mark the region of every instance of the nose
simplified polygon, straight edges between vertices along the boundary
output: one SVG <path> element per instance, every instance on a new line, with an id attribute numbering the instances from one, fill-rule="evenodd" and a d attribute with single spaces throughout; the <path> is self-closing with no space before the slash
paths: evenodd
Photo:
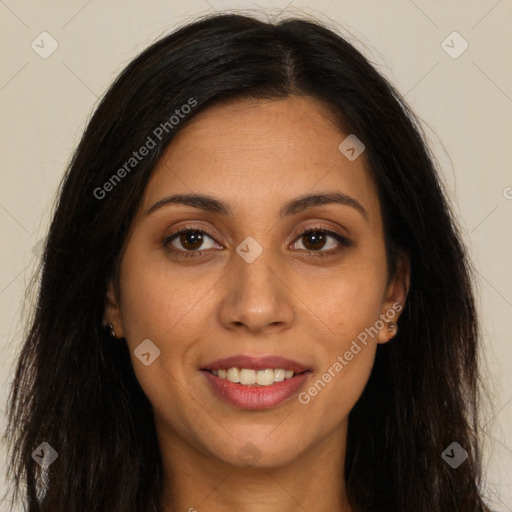
<path id="1" fill-rule="evenodd" d="M 234 267 L 225 278 L 225 289 L 219 312 L 220 320 L 224 328 L 254 333 L 261 333 L 268 330 L 285 330 L 291 327 L 294 318 L 293 293 L 284 281 L 283 271 L 278 268 L 276 262 L 265 256 L 265 252 L 250 264 L 235 253 L 233 263 Z"/>

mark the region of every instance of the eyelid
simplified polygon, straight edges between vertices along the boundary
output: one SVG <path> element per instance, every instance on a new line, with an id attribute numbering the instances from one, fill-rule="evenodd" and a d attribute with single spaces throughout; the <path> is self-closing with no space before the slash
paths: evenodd
<path id="1" fill-rule="evenodd" d="M 205 234 L 211 238 L 216 242 L 218 238 L 224 238 L 215 230 L 211 230 L 200 225 L 191 223 L 192 224 L 187 224 L 178 226 L 177 228 L 173 228 L 172 232 L 168 235 L 164 235 L 164 242 L 167 241 L 173 237 L 184 232 L 191 231 L 197 231 Z"/>
<path id="2" fill-rule="evenodd" d="M 186 233 L 190 231 L 195 231 L 199 232 L 208 237 L 217 245 L 223 245 L 217 241 L 218 235 L 214 235 L 208 230 L 202 226 L 191 224 L 187 224 L 174 230 L 171 234 L 164 236 L 162 243 L 162 247 L 166 248 L 175 253 L 187 253 L 191 254 L 195 253 L 199 253 L 211 249 L 198 249 L 194 251 L 187 251 L 175 248 L 171 246 L 171 242 L 178 238 L 182 233 Z"/>
<path id="3" fill-rule="evenodd" d="M 342 234 L 338 231 L 333 226 L 320 224 L 319 220 L 310 225 L 302 226 L 294 232 L 293 239 L 292 241 L 294 241 L 300 236 L 311 231 L 319 231 L 326 232 L 330 236 L 334 235 L 350 243 L 350 238 L 347 236 Z"/>
<path id="4" fill-rule="evenodd" d="M 294 233 L 292 240 L 292 242 L 296 242 L 297 238 L 312 231 L 318 230 L 324 232 L 329 236 L 334 236 L 339 238 L 348 243 L 351 240 L 346 236 L 334 230 L 334 228 L 326 226 L 317 223 L 306 227 L 304 226 L 297 229 Z M 205 228 L 203 226 L 191 224 L 185 224 L 187 225 L 181 226 L 165 237 L 163 241 L 164 245 L 181 233 L 194 230 L 202 233 L 212 238 L 215 242 L 219 244 L 216 238 L 220 236 L 216 234 L 213 234 Z"/>
<path id="5" fill-rule="evenodd" d="M 338 256 L 345 251 L 345 250 L 354 246 L 352 239 L 340 233 L 333 228 L 318 224 L 300 228 L 295 234 L 292 243 L 295 244 L 304 236 L 312 232 L 320 232 L 329 237 L 335 240 L 338 246 L 337 248 L 326 250 L 321 249 L 319 250 L 311 250 L 303 249 L 299 251 L 309 258 L 325 258 Z"/>
<path id="6" fill-rule="evenodd" d="M 290 244 L 297 243 L 300 238 L 312 232 L 321 232 L 335 240 L 338 245 L 335 249 L 323 250 L 321 249 L 317 250 L 299 249 L 298 253 L 302 253 L 309 258 L 322 258 L 335 257 L 350 247 L 354 245 L 352 240 L 346 236 L 342 235 L 333 228 L 322 225 L 317 222 L 312 225 L 302 227 L 296 231 Z M 171 243 L 175 239 L 181 234 L 191 231 L 197 231 L 210 238 L 215 244 L 220 245 L 217 241 L 217 236 L 212 234 L 205 228 L 201 226 L 192 224 L 187 224 L 174 230 L 175 231 L 163 239 L 162 246 L 171 253 L 180 258 L 192 258 L 201 257 L 205 252 L 209 254 L 213 248 L 203 249 L 198 249 L 190 251 L 174 248 Z"/>

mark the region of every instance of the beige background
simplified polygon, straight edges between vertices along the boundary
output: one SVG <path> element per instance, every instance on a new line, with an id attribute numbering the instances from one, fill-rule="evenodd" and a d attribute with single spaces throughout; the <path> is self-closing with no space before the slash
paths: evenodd
<path id="1" fill-rule="evenodd" d="M 0 393 L 3 431 L 7 383 L 12 379 L 15 354 L 20 346 L 23 323 L 20 314 L 26 286 L 33 273 L 41 241 L 47 227 L 56 189 L 73 150 L 99 98 L 122 68 L 149 43 L 197 15 L 216 10 L 234 9 L 269 10 L 275 14 L 285 8 L 290 15 L 306 13 L 341 30 L 391 80 L 421 118 L 442 169 L 443 176 L 478 273 L 477 288 L 482 321 L 483 353 L 488 369 L 488 388 L 492 399 L 484 420 L 487 481 L 486 492 L 496 511 L 512 511 L 512 346 L 510 334 L 512 310 L 512 229 L 511 119 L 512 109 L 512 0 L 330 0 L 307 3 L 302 0 L 251 3 L 222 0 L 167 1 L 155 0 L 144 2 L 114 0 L 64 1 L 47 0 L 43 2 L 0 0 L 0 39 L 2 51 L 0 74 L 1 143 L 0 231 L 0 301 L 2 357 L 0 361 Z M 455 30 L 470 44 L 467 50 L 454 60 L 444 51 L 440 43 Z M 44 60 L 30 45 L 45 30 L 59 43 L 56 51 Z M 1 464 L 5 467 L 5 450 L 2 446 Z M 454 50 L 462 48 L 455 39 Z"/>

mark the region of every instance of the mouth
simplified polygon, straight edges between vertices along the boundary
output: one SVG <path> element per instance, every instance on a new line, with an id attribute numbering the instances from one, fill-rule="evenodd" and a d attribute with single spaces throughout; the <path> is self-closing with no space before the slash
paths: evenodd
<path id="1" fill-rule="evenodd" d="M 208 381 L 211 390 L 229 404 L 237 408 L 249 410 L 265 409 L 277 407 L 295 396 L 305 384 L 309 376 L 313 373 L 311 369 L 300 363 L 287 359 L 273 356 L 258 358 L 246 356 L 235 356 L 210 363 L 200 369 Z"/>

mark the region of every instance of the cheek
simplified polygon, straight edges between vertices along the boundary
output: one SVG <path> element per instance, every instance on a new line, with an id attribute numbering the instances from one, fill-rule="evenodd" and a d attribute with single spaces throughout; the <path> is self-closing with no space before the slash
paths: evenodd
<path id="1" fill-rule="evenodd" d="M 148 241 L 145 246 L 141 248 L 135 243 L 127 250 L 123 258 L 120 277 L 121 293 L 121 314 L 125 336 L 136 375 L 147 395 L 154 404 L 162 397 L 162 390 L 173 390 L 177 393 L 167 393 L 171 399 L 182 390 L 176 382 L 187 382 L 190 371 L 190 362 L 197 347 L 197 341 L 204 336 L 205 325 L 213 313 L 214 305 L 211 301 L 212 292 L 218 284 L 219 276 L 207 268 L 193 272 L 182 272 L 165 257 L 160 250 L 147 251 Z M 160 351 L 158 356 L 150 366 L 144 366 L 133 353 L 146 338 L 152 341 Z"/>
<path id="2" fill-rule="evenodd" d="M 176 338 L 184 341 L 194 335 L 190 324 L 194 322 L 201 304 L 201 299 L 214 284 L 214 280 L 201 278 L 190 280 L 185 274 L 175 271 L 170 263 L 160 254 L 151 255 L 135 251 L 128 253 L 124 257 L 121 273 L 121 312 L 126 338 L 131 346 L 146 338 L 154 340 L 162 350 L 173 346 L 172 340 Z M 189 326 L 188 336 L 182 338 L 180 329 L 184 323 Z"/>
<path id="3" fill-rule="evenodd" d="M 310 318 L 315 320 L 325 333 L 324 325 L 328 326 L 330 334 L 320 341 L 322 356 L 322 365 L 302 397 L 301 402 L 311 413 L 312 424 L 320 418 L 333 428 L 343 418 L 347 416 L 359 398 L 370 376 L 374 361 L 377 346 L 376 339 L 377 333 L 382 324 L 379 320 L 386 274 L 379 266 L 361 260 L 357 265 L 343 267 L 335 278 L 323 281 L 321 286 L 311 287 L 308 305 L 314 314 Z"/>
<path id="4" fill-rule="evenodd" d="M 159 279 L 149 270 L 143 270 L 124 282 L 121 312 L 127 340 L 134 343 L 140 337 L 150 337 L 161 338 L 163 332 L 172 328 L 174 313 L 180 304 L 183 308 L 188 300 L 182 296 L 177 300 L 179 295 L 172 284 L 166 283 L 164 279 Z"/>
<path id="5" fill-rule="evenodd" d="M 186 385 L 176 383 L 187 383 L 186 364 L 202 324 L 197 312 L 206 313 L 201 306 L 201 299 L 206 293 L 207 284 L 184 282 L 184 277 L 172 271 L 171 267 L 168 263 L 152 260 L 146 254 L 143 262 L 141 255 L 126 253 L 122 265 L 120 278 L 121 284 L 121 315 L 126 339 L 136 377 L 149 400 L 156 411 L 174 410 L 178 407 L 187 408 L 187 402 L 181 394 L 187 395 Z M 138 347 L 148 338 L 160 351 L 150 364 L 146 366 L 137 358 Z"/>
<path id="6" fill-rule="evenodd" d="M 352 286 L 338 287 L 336 293 L 328 303 L 324 303 L 324 314 L 322 318 L 330 327 L 333 332 L 321 343 L 322 363 L 313 377 L 310 384 L 299 398 L 299 402 L 304 406 L 305 420 L 313 433 L 320 420 L 326 432 L 336 428 L 348 415 L 360 397 L 369 379 L 374 362 L 377 345 L 375 338 L 376 334 L 371 328 L 378 319 L 380 302 L 378 290 L 368 289 L 368 283 L 357 283 Z"/>
<path id="7" fill-rule="evenodd" d="M 328 326 L 332 336 L 329 345 L 331 351 L 344 351 L 347 344 L 362 333 L 367 332 L 370 327 L 375 326 L 381 312 L 385 281 L 385 277 L 376 267 L 369 265 L 365 266 L 361 265 L 357 267 L 345 267 L 336 275 L 324 280 L 316 286 L 308 286 L 308 305 L 313 313 Z M 375 334 L 374 330 L 370 331 Z"/>

